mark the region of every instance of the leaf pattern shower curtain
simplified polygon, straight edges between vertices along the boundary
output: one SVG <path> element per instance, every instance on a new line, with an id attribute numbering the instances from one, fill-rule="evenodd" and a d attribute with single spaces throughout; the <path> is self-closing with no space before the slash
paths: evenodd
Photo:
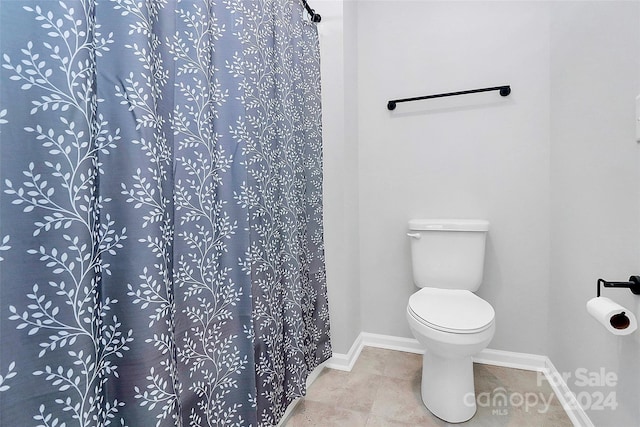
<path id="1" fill-rule="evenodd" d="M 49 1 L 0 0 L 0 188 L 0 426 L 226 426 L 275 425 L 292 399 L 303 394 L 308 373 L 331 354 L 323 252 L 321 123 L 318 37 L 315 26 L 305 18 L 298 0 L 81 0 Z"/>

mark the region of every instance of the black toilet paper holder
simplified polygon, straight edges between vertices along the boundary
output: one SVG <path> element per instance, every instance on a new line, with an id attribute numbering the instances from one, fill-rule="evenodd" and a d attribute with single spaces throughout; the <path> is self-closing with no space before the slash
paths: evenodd
<path id="1" fill-rule="evenodd" d="M 626 288 L 630 289 L 632 293 L 636 295 L 640 295 L 640 276 L 631 276 L 627 282 L 614 282 L 606 281 L 603 279 L 598 279 L 597 284 L 597 297 L 601 297 L 600 296 L 601 283 L 604 287 L 615 288 Z"/>

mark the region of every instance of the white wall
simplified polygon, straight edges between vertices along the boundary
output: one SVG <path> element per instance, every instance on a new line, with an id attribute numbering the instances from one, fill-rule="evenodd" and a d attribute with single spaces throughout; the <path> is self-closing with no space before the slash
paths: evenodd
<path id="1" fill-rule="evenodd" d="M 322 93 L 323 111 L 325 249 L 333 350 L 337 353 L 347 353 L 361 330 L 360 314 L 361 310 L 358 281 L 358 217 L 357 178 L 357 129 L 355 117 L 357 113 L 357 95 L 355 81 L 356 22 L 355 3 L 329 0 L 321 1 L 317 0 L 311 5 L 322 15 L 322 23 L 318 26 L 321 50 Z"/>
<path id="2" fill-rule="evenodd" d="M 640 425 L 640 364 L 640 332 L 626 337 L 616 337 L 607 333 L 585 310 L 585 302 L 596 295 L 596 279 L 621 280 L 640 273 L 640 214 L 638 145 L 635 141 L 634 97 L 640 92 L 640 2 L 557 2 L 552 5 L 551 46 L 551 180 L 552 184 L 551 215 L 551 256 L 549 312 L 551 339 L 548 355 L 560 371 L 571 374 L 567 384 L 577 393 L 582 393 L 583 403 L 603 392 L 605 396 L 613 392 L 620 406 L 616 410 L 591 408 L 589 414 L 596 426 L 623 426 Z M 579 387 L 575 373 L 580 367 L 596 373 L 602 368 L 619 376 L 617 387 Z M 630 308 L 639 317 L 640 298 L 625 290 L 605 289 L 602 294 Z"/>
<path id="3" fill-rule="evenodd" d="M 358 12 L 359 147 L 361 288 L 363 329 L 368 332 L 411 337 L 405 318 L 407 299 L 414 290 L 406 235 L 408 219 L 423 217 L 486 218 L 491 222 L 484 283 L 479 293 L 496 308 L 497 331 L 490 348 L 535 353 L 546 351 L 549 229 L 549 82 L 548 15 L 545 5 L 516 2 L 463 2 L 361 1 Z M 393 112 L 386 110 L 386 100 L 504 84 L 511 84 L 513 93 L 505 99 L 496 92 L 402 104 Z"/>

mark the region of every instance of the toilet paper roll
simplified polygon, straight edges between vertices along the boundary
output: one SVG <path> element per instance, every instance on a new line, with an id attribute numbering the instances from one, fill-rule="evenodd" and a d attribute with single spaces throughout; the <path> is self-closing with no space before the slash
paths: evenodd
<path id="1" fill-rule="evenodd" d="M 587 302 L 587 309 L 590 314 L 604 326 L 611 333 L 615 335 L 629 335 L 637 329 L 637 320 L 633 313 L 606 297 L 595 297 Z"/>

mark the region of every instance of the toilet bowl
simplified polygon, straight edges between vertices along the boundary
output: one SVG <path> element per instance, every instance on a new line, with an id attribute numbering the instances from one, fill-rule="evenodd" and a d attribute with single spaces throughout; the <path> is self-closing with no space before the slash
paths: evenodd
<path id="1" fill-rule="evenodd" d="M 412 263 L 414 282 L 420 289 L 410 296 L 406 311 L 407 320 L 413 335 L 424 348 L 421 388 L 422 401 L 434 415 L 450 423 L 459 423 L 471 419 L 476 411 L 472 356 L 487 347 L 495 332 L 495 311 L 491 305 L 473 293 L 481 285 L 484 265 L 485 239 L 490 224 L 485 220 L 417 219 L 409 222 L 411 242 Z"/>
<path id="2" fill-rule="evenodd" d="M 476 411 L 472 356 L 487 347 L 495 332 L 495 313 L 490 304 L 466 290 L 448 290 L 424 288 L 411 296 L 407 309 L 407 320 L 414 336 L 424 348 L 421 392 L 423 403 L 435 416 L 452 423 L 464 422 L 472 418 Z M 429 299 L 425 305 L 423 299 Z"/>

